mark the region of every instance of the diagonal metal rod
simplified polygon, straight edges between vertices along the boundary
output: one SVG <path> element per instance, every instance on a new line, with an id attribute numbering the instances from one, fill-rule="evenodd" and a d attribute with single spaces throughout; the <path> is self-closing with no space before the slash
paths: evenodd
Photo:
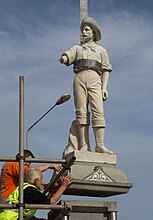
<path id="1" fill-rule="evenodd" d="M 73 156 L 63 167 L 61 171 L 55 176 L 53 177 L 48 185 L 43 192 L 43 194 L 46 194 L 51 188 L 52 187 L 53 187 L 55 183 L 59 180 L 62 175 L 64 175 L 65 172 L 69 169 L 70 169 L 71 165 L 73 165 L 73 164 L 76 159 L 77 158 Z"/>

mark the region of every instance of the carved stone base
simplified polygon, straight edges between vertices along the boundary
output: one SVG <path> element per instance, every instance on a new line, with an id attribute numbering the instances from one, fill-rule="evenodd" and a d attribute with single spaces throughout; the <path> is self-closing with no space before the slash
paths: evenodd
<path id="1" fill-rule="evenodd" d="M 116 164 L 116 156 L 102 153 L 84 152 L 79 151 L 75 151 L 65 156 L 70 159 L 73 156 L 77 157 L 76 158 L 76 162 L 75 160 L 74 165 L 71 166 L 71 170 L 67 173 L 73 176 L 74 180 L 72 184 L 65 192 L 65 194 L 72 195 L 88 196 L 103 197 L 111 196 L 121 194 L 127 193 L 129 190 L 133 185 L 132 184 L 128 182 L 127 177 L 121 170 L 117 169 Z"/>

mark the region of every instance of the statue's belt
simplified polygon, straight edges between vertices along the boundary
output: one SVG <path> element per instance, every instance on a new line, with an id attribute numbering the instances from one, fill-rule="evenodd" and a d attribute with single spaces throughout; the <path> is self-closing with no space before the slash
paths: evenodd
<path id="1" fill-rule="evenodd" d="M 95 60 L 87 59 L 79 59 L 74 62 L 74 66 L 73 69 L 75 73 L 77 73 L 81 71 L 82 70 L 89 70 L 87 69 L 92 70 L 96 71 L 100 76 L 102 73 L 102 64 L 99 62 Z"/>

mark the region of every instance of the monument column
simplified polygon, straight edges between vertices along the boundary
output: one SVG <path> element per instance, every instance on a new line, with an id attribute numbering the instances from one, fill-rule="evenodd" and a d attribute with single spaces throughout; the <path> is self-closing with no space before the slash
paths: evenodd
<path id="1" fill-rule="evenodd" d="M 80 0 L 80 24 L 82 20 L 82 19 L 88 16 L 88 0 Z"/>
<path id="2" fill-rule="evenodd" d="M 82 18 L 88 17 L 88 0 L 80 0 L 80 23 L 81 25 L 81 21 L 84 19 Z M 80 42 L 83 42 L 83 40 L 80 35 Z"/>

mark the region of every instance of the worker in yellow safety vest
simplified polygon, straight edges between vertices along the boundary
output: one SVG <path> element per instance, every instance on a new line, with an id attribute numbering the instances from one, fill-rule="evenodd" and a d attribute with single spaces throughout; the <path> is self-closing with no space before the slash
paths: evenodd
<path id="1" fill-rule="evenodd" d="M 24 198 L 24 203 L 29 204 L 56 204 L 57 202 L 60 198 L 63 193 L 72 182 L 72 177 L 70 176 L 66 176 L 62 178 L 61 183 L 61 184 L 58 189 L 54 194 L 49 193 L 48 196 L 47 196 L 40 192 L 43 189 L 42 180 L 43 177 L 41 171 L 37 168 L 30 168 L 27 173 L 26 177 L 26 181 L 23 186 Z M 18 209 L 14 209 L 10 210 L 6 209 L 5 210 L 0 209 L 0 220 L 17 220 L 18 218 Z M 19 200 L 19 187 L 17 187 L 10 195 L 7 200 L 6 198 L 5 204 L 18 204 Z M 38 218 L 34 216 L 36 212 L 36 210 L 28 209 L 24 209 L 23 213 L 24 219 L 25 220 L 31 220 L 40 219 L 40 220 L 43 218 Z"/>

